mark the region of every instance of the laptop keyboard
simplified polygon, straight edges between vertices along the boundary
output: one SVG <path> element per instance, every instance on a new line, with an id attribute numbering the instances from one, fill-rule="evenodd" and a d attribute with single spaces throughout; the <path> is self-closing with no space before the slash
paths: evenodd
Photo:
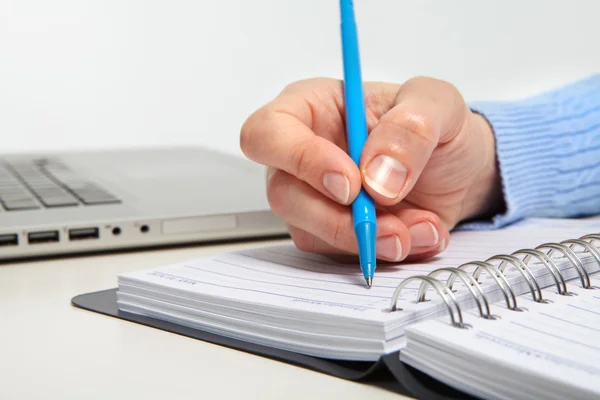
<path id="1" fill-rule="evenodd" d="M 67 166 L 56 160 L 48 159 L 41 159 L 8 163 L 0 163 L 0 202 L 4 211 L 34 210 L 32 209 L 104 205 L 122 203 L 119 199 L 97 184 L 89 180 L 84 179 Z"/>

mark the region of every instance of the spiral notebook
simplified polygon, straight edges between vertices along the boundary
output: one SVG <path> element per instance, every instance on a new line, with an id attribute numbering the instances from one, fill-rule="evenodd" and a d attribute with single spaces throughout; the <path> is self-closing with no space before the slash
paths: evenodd
<path id="1" fill-rule="evenodd" d="M 373 287 L 367 290 L 357 265 L 337 262 L 327 257 L 302 252 L 289 245 L 253 249 L 120 275 L 117 290 L 74 299 L 74 305 L 168 330 L 278 358 L 351 379 L 362 377 L 372 369 L 367 368 L 354 374 L 347 372 L 357 365 L 377 365 L 383 362 L 396 378 L 418 395 L 430 389 L 415 386 L 401 369 L 423 373 L 459 393 L 486 398 L 585 398 L 600 397 L 600 357 L 600 294 L 597 273 L 600 267 L 600 219 L 566 220 L 533 219 L 496 231 L 453 233 L 450 246 L 442 255 L 421 263 L 378 266 Z M 100 309 L 98 298 L 115 303 L 113 312 Z M 332 363 L 327 367 L 318 360 Z"/>

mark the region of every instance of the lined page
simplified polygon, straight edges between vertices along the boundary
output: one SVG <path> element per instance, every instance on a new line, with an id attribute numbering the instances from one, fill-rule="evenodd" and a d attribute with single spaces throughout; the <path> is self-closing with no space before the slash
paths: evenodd
<path id="1" fill-rule="evenodd" d="M 225 254 L 145 271 L 120 275 L 120 285 L 152 285 L 157 290 L 168 290 L 201 297 L 227 299 L 238 304 L 259 304 L 282 308 L 286 307 L 313 312 L 320 312 L 382 321 L 399 317 L 385 311 L 389 306 L 393 291 L 406 278 L 417 275 L 425 275 L 436 269 L 444 267 L 455 267 L 473 260 L 484 260 L 496 254 L 506 254 L 525 247 L 533 247 L 541 243 L 579 237 L 594 227 L 581 223 L 574 225 L 539 229 L 541 225 L 529 222 L 502 230 L 481 232 L 457 232 L 452 235 L 449 247 L 439 256 L 425 262 L 390 265 L 381 264 L 377 267 L 373 288 L 367 289 L 358 265 L 342 263 L 320 255 L 302 252 L 290 245 L 267 247 Z M 403 298 L 413 299 L 420 282 L 414 282 L 403 293 Z M 422 302 L 417 308 L 431 307 Z"/>
<path id="2" fill-rule="evenodd" d="M 519 375 L 517 381 L 528 386 L 520 389 L 545 388 L 549 390 L 566 390 L 568 398 L 575 398 L 574 387 L 581 389 L 585 399 L 593 393 L 600 397 L 600 290 L 587 290 L 579 289 L 576 296 L 560 296 L 556 294 L 547 294 L 552 303 L 542 305 L 522 298 L 522 304 L 528 311 L 516 312 L 495 306 L 494 313 L 501 318 L 494 320 L 485 320 L 470 312 L 466 316 L 466 322 L 471 325 L 471 329 L 459 329 L 450 326 L 446 320 L 433 320 L 419 323 L 407 328 L 408 347 L 401 356 L 402 360 L 428 373 L 439 374 L 438 378 L 455 385 L 459 379 L 467 379 L 464 384 L 477 391 L 475 378 L 460 377 L 460 373 L 443 373 L 454 368 L 445 353 L 452 354 L 469 368 L 476 369 L 478 376 L 482 379 L 489 375 L 495 377 L 487 382 L 487 387 L 492 382 L 500 383 L 511 380 L 506 374 Z M 434 354 L 428 362 L 423 362 L 423 354 L 412 343 L 424 343 Z M 594 279 L 592 283 L 600 288 L 600 280 Z M 554 384 L 563 388 L 553 389 Z M 539 398 L 546 398 L 550 392 Z"/>

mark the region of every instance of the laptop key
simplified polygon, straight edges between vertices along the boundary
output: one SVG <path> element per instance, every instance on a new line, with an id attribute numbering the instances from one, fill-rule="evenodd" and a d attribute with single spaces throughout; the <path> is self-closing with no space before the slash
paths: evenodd
<path id="1" fill-rule="evenodd" d="M 20 192 L 4 193 L 0 194 L 0 199 L 7 200 L 33 200 L 34 198 L 29 193 L 22 191 Z"/>
<path id="2" fill-rule="evenodd" d="M 19 183 L 15 180 L 0 180 L 0 187 L 20 187 Z"/>
<path id="3" fill-rule="evenodd" d="M 29 182 L 29 187 L 33 190 L 47 190 L 57 188 L 59 187 L 54 183 L 50 182 L 46 183 L 33 183 Z"/>
<path id="4" fill-rule="evenodd" d="M 20 195 L 29 196 L 29 193 L 21 188 L 17 187 L 16 188 L 4 189 L 0 189 L 0 196 L 4 196 L 4 195 L 8 196 L 15 195 Z"/>
<path id="5" fill-rule="evenodd" d="M 74 181 L 72 182 L 66 183 L 65 186 L 70 190 L 74 192 L 87 191 L 97 190 L 101 190 L 98 186 L 92 183 L 85 181 Z"/>
<path id="6" fill-rule="evenodd" d="M 59 188 L 51 188 L 47 189 L 43 189 L 33 190 L 33 191 L 37 196 L 42 197 L 56 197 L 61 196 L 68 197 L 68 196 L 65 191 Z"/>
<path id="7" fill-rule="evenodd" d="M 20 210 L 24 210 L 39 209 L 40 207 L 33 199 L 19 200 L 4 200 L 4 198 L 1 202 L 6 210 L 9 211 Z"/>
<path id="8" fill-rule="evenodd" d="M 105 191 L 99 190 L 90 190 L 84 191 L 75 192 L 76 196 L 85 204 L 89 205 L 94 204 L 99 204 L 120 203 L 121 201 L 117 198 L 109 193 Z"/>
<path id="9" fill-rule="evenodd" d="M 15 162 L 5 168 L 0 165 L 0 200 L 5 201 L 11 209 L 19 209 L 40 208 L 37 199 L 42 206 L 48 208 L 77 206 L 81 204 L 88 205 L 115 204 L 121 203 L 121 200 L 94 183 L 85 179 L 65 165 L 52 159 L 39 159 L 31 161 Z M 3 198 L 5 194 L 9 197 Z"/>
<path id="10" fill-rule="evenodd" d="M 41 197 L 40 200 L 44 206 L 49 208 L 60 207 L 67 207 L 78 206 L 79 202 L 72 198 L 65 196 L 57 196 L 55 197 Z"/>
<path id="11" fill-rule="evenodd" d="M 116 197 L 94 184 L 87 182 L 78 185 L 74 187 L 68 187 L 84 204 L 88 205 L 111 204 L 121 203 L 121 201 Z"/>
<path id="12" fill-rule="evenodd" d="M 35 203 L 35 200 L 30 196 L 1 196 L 0 199 L 3 201 L 7 201 L 12 203 L 32 201 Z"/>
<path id="13" fill-rule="evenodd" d="M 90 198 L 82 199 L 82 202 L 86 205 L 92 205 L 111 204 L 118 204 L 122 201 L 115 197 L 106 197 L 104 198 Z"/>

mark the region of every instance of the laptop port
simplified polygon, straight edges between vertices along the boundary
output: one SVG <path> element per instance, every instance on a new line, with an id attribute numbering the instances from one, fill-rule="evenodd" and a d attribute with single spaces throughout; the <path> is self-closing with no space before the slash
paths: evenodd
<path id="1" fill-rule="evenodd" d="M 31 244 L 49 243 L 54 242 L 59 242 L 59 231 L 41 231 L 39 232 L 32 232 L 28 234 L 28 243 Z"/>
<path id="2" fill-rule="evenodd" d="M 0 246 L 14 246 L 18 245 L 18 235 L 16 234 L 3 234 L 1 235 L 0 236 Z"/>
<path id="3" fill-rule="evenodd" d="M 99 229 L 94 227 L 95 228 L 78 228 L 69 230 L 69 240 L 73 241 L 74 240 L 78 240 L 99 239 Z"/>

